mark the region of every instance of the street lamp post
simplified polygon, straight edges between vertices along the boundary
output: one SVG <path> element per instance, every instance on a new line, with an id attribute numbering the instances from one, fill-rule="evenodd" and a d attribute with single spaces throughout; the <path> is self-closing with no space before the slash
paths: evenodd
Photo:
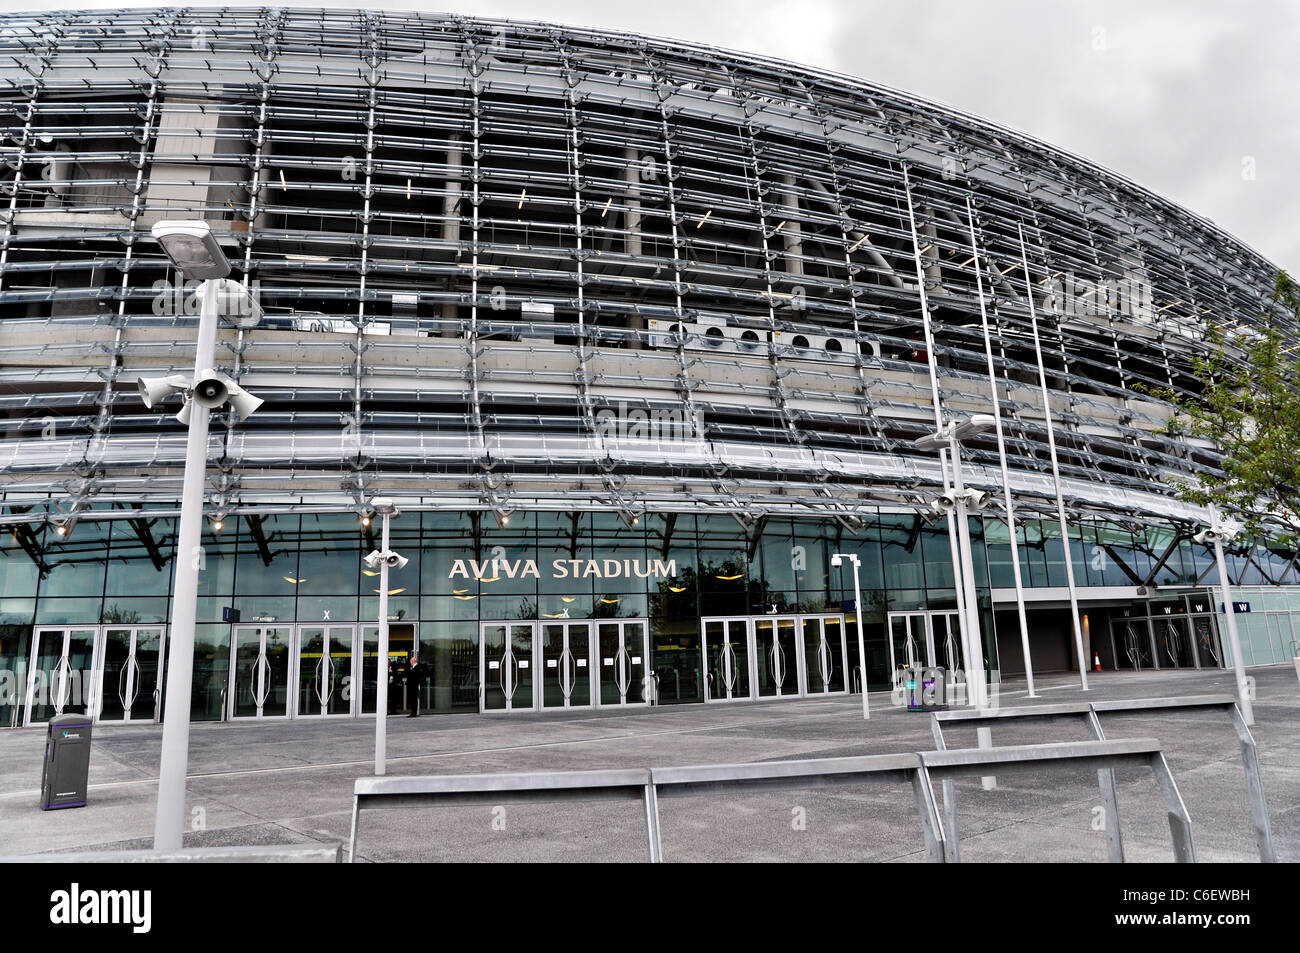
<path id="1" fill-rule="evenodd" d="M 1232 541 L 1241 529 L 1238 525 L 1230 521 L 1221 521 L 1216 511 L 1211 509 L 1211 526 L 1198 533 L 1192 538 L 1198 543 L 1212 542 L 1224 601 L 1223 606 L 1233 658 L 1233 664 L 1238 693 L 1238 704 L 1244 723 L 1249 726 L 1254 724 L 1253 712 L 1235 616 L 1235 607 L 1232 600 L 1232 592 L 1224 558 L 1223 543 Z"/>
<path id="2" fill-rule="evenodd" d="M 964 421 L 951 423 L 937 432 L 923 436 L 913 443 L 921 451 L 949 450 L 952 463 L 953 491 L 940 500 L 938 508 L 945 513 L 952 512 L 956 529 L 959 564 L 953 567 L 959 578 L 954 581 L 959 604 L 964 604 L 968 631 L 963 630 L 964 664 L 969 703 L 975 707 L 986 707 L 987 693 L 984 678 L 984 654 L 976 588 L 973 569 L 973 551 L 969 533 L 968 502 L 972 497 L 986 498 L 986 494 L 966 490 L 963 483 L 960 453 L 960 440 L 995 428 L 996 420 L 989 414 L 977 414 Z"/>
<path id="3" fill-rule="evenodd" d="M 373 498 L 370 506 L 382 519 L 381 548 L 364 557 L 365 564 L 372 570 L 378 569 L 380 574 L 378 636 L 375 753 L 374 775 L 380 776 L 386 774 L 386 719 L 388 702 L 389 648 L 389 622 L 388 618 L 389 568 L 403 568 L 409 560 L 390 549 L 390 519 L 400 514 L 390 498 Z"/>
<path id="4" fill-rule="evenodd" d="M 155 850 L 180 849 L 183 843 L 185 782 L 187 773 L 198 574 L 201 558 L 201 529 L 210 411 L 228 401 L 241 420 L 253 412 L 262 402 L 212 370 L 223 283 L 231 268 L 206 222 L 157 222 L 151 231 L 178 270 L 186 277 L 202 279 L 202 297 L 193 380 L 177 375 L 161 379 L 139 379 L 138 386 L 147 409 L 170 394 L 183 393 L 187 403 L 177 416 L 188 428 L 178 538 L 175 556 L 173 597 L 154 841 Z"/>
<path id="5" fill-rule="evenodd" d="M 862 624 L 862 612 L 859 571 L 860 563 L 859 557 L 855 554 L 843 554 L 837 553 L 832 556 L 831 565 L 836 568 L 841 567 L 843 559 L 848 559 L 851 563 L 853 569 L 854 587 L 854 600 L 861 681 L 864 720 L 869 720 L 869 706 L 865 651 Z"/>

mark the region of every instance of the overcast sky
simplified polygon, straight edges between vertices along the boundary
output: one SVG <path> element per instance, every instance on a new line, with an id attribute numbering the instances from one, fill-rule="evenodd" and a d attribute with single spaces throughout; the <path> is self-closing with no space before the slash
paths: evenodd
<path id="1" fill-rule="evenodd" d="M 1300 7 L 1294 0 L 1240 0 L 1234 3 L 1193 0 L 665 0 L 436 0 L 432 4 L 399 0 L 378 0 L 368 6 L 534 19 L 644 33 L 773 56 L 843 72 L 942 102 L 1018 129 L 1115 170 L 1210 219 L 1291 272 L 1300 275 Z M 0 0 L 0 10 L 135 7 L 137 3 Z M 361 6 L 289 0 L 276 6 Z M 231 5 L 192 0 L 190 7 Z"/>

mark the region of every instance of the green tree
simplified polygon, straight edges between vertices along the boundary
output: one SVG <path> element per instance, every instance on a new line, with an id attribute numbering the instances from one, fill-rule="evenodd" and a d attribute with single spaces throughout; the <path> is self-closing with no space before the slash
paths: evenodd
<path id="1" fill-rule="evenodd" d="M 1300 384 L 1297 380 L 1296 327 L 1300 320 L 1300 288 L 1284 270 L 1278 273 L 1272 298 L 1274 307 L 1261 317 L 1260 326 L 1231 334 L 1222 326 L 1210 324 L 1207 334 L 1209 351 L 1193 359 L 1193 373 L 1203 389 L 1195 398 L 1165 390 L 1152 393 L 1176 405 L 1180 411 L 1165 430 L 1168 435 L 1207 439 L 1224 455 L 1220 473 L 1204 472 L 1178 483 L 1179 498 L 1201 506 L 1212 505 L 1239 520 L 1250 535 L 1271 538 L 1293 548 L 1300 540 Z"/>

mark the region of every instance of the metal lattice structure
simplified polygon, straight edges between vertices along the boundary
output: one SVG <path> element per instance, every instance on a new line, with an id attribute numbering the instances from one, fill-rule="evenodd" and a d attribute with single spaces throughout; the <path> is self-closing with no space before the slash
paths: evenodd
<path id="1" fill-rule="evenodd" d="M 934 421 L 918 277 L 925 278 L 944 415 L 987 411 L 990 399 L 973 268 L 982 265 L 1015 492 L 1032 511 L 1054 501 L 1027 296 L 1037 302 L 1066 498 L 1072 510 L 1122 517 L 1196 518 L 1169 490 L 1169 477 L 1216 467 L 1214 448 L 1159 436 L 1172 410 L 1137 386 L 1195 392 L 1191 366 L 1209 320 L 1248 327 L 1268 310 L 1275 266 L 1209 222 L 1092 163 L 974 117 L 852 78 L 709 48 L 543 24 L 413 14 L 251 8 L 7 15 L 0 19 L 0 90 L 4 111 L 0 269 L 0 474 L 11 520 L 42 500 L 72 511 L 97 500 L 165 514 L 177 506 L 186 433 L 167 410 L 145 411 L 135 391 L 136 377 L 190 370 L 197 308 L 147 231 L 160 218 L 208 220 L 267 317 L 257 329 L 223 329 L 217 352 L 223 369 L 268 403 L 244 424 L 213 422 L 209 503 L 216 511 L 349 508 L 375 490 L 396 494 L 410 507 L 676 510 L 853 515 L 857 506 L 915 503 L 941 480 L 938 461 L 910 446 Z M 966 483 L 1000 485 L 992 440 L 971 445 Z M 966 195 L 974 197 L 976 248 L 969 241 Z M 1021 268 L 1018 224 L 1028 240 L 1029 275 Z"/>

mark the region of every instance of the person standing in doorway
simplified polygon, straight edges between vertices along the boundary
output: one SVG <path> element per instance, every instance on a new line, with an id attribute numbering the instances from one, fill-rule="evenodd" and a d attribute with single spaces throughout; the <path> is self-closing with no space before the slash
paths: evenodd
<path id="1" fill-rule="evenodd" d="M 412 652 L 409 658 L 409 663 L 406 674 L 407 699 L 409 708 L 408 717 L 416 717 L 419 712 L 421 686 L 430 674 L 427 666 L 420 662 L 416 653 Z"/>

